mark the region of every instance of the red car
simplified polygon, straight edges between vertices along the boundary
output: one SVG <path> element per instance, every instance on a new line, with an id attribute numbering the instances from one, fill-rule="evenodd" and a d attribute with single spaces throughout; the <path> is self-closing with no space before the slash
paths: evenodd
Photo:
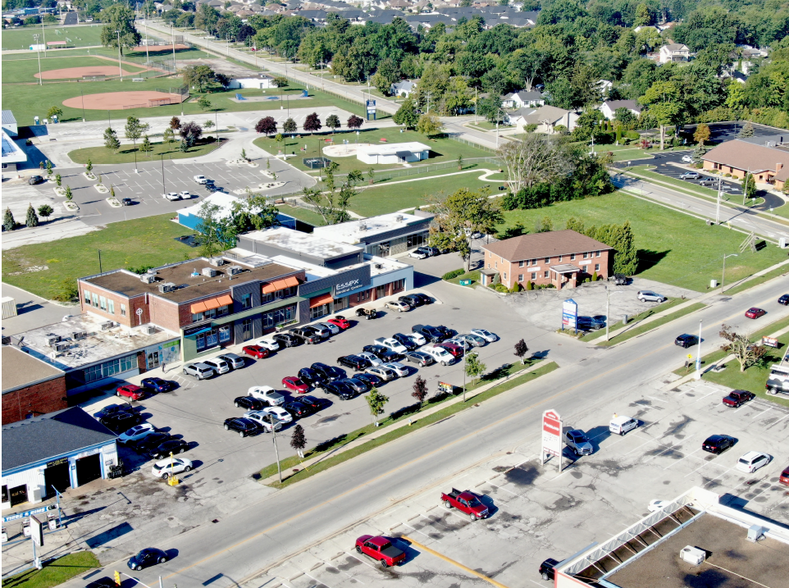
<path id="1" fill-rule="evenodd" d="M 356 540 L 356 551 L 361 554 L 365 554 L 381 562 L 382 566 L 386 568 L 403 562 L 406 558 L 406 554 L 392 544 L 388 538 L 380 536 L 363 535 Z"/>
<path id="2" fill-rule="evenodd" d="M 145 393 L 144 389 L 138 386 L 130 384 L 119 386 L 116 391 L 116 396 L 129 398 L 133 400 L 139 400 L 144 397 Z"/>
<path id="3" fill-rule="evenodd" d="M 270 351 L 267 349 L 258 345 L 251 345 L 242 347 L 242 352 L 248 355 L 258 359 L 262 359 L 267 357 L 270 355 Z"/>
<path id="4" fill-rule="evenodd" d="M 304 394 L 310 390 L 310 386 L 297 377 L 293 376 L 289 376 L 282 379 L 282 383 L 285 388 L 297 393 Z"/>
<path id="5" fill-rule="evenodd" d="M 765 315 L 766 311 L 763 309 L 757 307 L 753 307 L 745 312 L 745 317 L 755 319 Z"/>
<path id="6" fill-rule="evenodd" d="M 782 472 L 779 478 L 779 482 L 782 484 L 789 486 L 789 466 L 782 471 Z"/>
<path id="7" fill-rule="evenodd" d="M 330 318 L 325 322 L 327 322 L 336 326 L 343 330 L 347 329 L 351 326 L 349 321 L 342 316 L 338 314 L 337 316 Z"/>
<path id="8" fill-rule="evenodd" d="M 736 408 L 740 406 L 744 403 L 751 400 L 755 397 L 754 393 L 744 390 L 733 390 L 728 396 L 724 397 L 722 401 L 724 405 Z"/>

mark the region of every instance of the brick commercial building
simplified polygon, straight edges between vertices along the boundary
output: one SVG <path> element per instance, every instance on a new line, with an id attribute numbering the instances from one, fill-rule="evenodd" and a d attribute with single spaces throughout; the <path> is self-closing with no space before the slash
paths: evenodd
<path id="1" fill-rule="evenodd" d="M 12 346 L 4 345 L 2 349 L 2 424 L 4 425 L 43 414 L 67 408 L 65 372 Z"/>
<path id="2" fill-rule="evenodd" d="M 725 142 L 706 153 L 703 157 L 703 169 L 711 171 L 717 171 L 722 174 L 730 174 L 736 178 L 743 179 L 747 172 L 753 174 L 755 181 L 773 184 L 777 190 L 783 190 L 789 177 L 789 153 L 786 149 L 755 144 L 749 141 L 733 140 Z"/>
<path id="3" fill-rule="evenodd" d="M 484 267 L 481 271 L 482 284 L 487 286 L 494 283 L 495 277 L 499 276 L 500 282 L 510 289 L 518 282 L 524 289 L 529 281 L 535 286 L 553 285 L 556 289 L 573 288 L 585 279 L 591 278 L 594 274 L 603 279 L 607 279 L 610 274 L 615 252 L 612 247 L 571 230 L 563 230 L 525 235 L 484 245 Z"/>

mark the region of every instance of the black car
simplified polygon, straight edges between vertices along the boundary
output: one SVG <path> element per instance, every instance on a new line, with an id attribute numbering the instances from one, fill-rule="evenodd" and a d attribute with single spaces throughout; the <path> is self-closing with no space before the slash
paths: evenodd
<path id="1" fill-rule="evenodd" d="M 235 407 L 240 408 L 247 410 L 260 410 L 269 405 L 262 400 L 254 397 L 248 396 L 243 396 L 235 398 L 234 403 Z"/>
<path id="2" fill-rule="evenodd" d="M 423 305 L 428 305 L 433 303 L 433 299 L 429 296 L 425 294 L 421 293 L 414 293 L 410 295 L 417 298 L 421 300 Z"/>
<path id="3" fill-rule="evenodd" d="M 693 346 L 698 343 L 698 337 L 694 335 L 688 334 L 682 334 L 675 339 L 675 345 L 679 346 L 683 348 L 688 348 Z"/>
<path id="4" fill-rule="evenodd" d="M 382 345 L 374 344 L 363 346 L 363 351 L 374 355 L 384 362 L 395 362 L 401 360 L 403 356 Z"/>
<path id="5" fill-rule="evenodd" d="M 171 439 L 166 441 L 150 451 L 150 457 L 154 459 L 163 459 L 169 457 L 171 453 L 174 454 L 179 454 L 190 449 L 190 444 L 182 439 Z"/>
<path id="6" fill-rule="evenodd" d="M 140 423 L 142 419 L 139 414 L 124 412 L 119 412 L 100 419 L 101 424 L 102 424 L 114 432 L 119 433 L 127 430 L 133 426 Z"/>
<path id="7" fill-rule="evenodd" d="M 337 381 L 338 382 L 347 385 L 353 389 L 357 394 L 363 394 L 367 392 L 371 389 L 370 385 L 362 379 L 359 379 L 354 376 L 354 377 L 342 379 Z"/>
<path id="8" fill-rule="evenodd" d="M 322 382 L 326 380 L 325 376 L 321 373 L 311 368 L 303 368 L 299 370 L 297 375 L 300 380 L 312 387 L 319 386 Z"/>
<path id="9" fill-rule="evenodd" d="M 284 409 L 290 413 L 293 418 L 302 418 L 312 414 L 316 411 L 304 403 L 300 402 L 300 399 L 294 399 L 282 405 Z"/>
<path id="10" fill-rule="evenodd" d="M 172 439 L 172 435 L 161 431 L 155 431 L 140 439 L 130 443 L 129 445 L 134 449 L 138 451 L 145 452 L 157 447 L 167 441 Z"/>
<path id="11" fill-rule="evenodd" d="M 778 299 L 778 303 L 784 305 L 789 305 L 789 294 L 784 294 Z"/>
<path id="12" fill-rule="evenodd" d="M 323 383 L 330 382 L 345 376 L 344 370 L 318 362 L 311 364 L 311 369 L 319 373 L 323 378 Z"/>
<path id="13" fill-rule="evenodd" d="M 429 342 L 436 343 L 444 340 L 446 338 L 442 336 L 442 332 L 433 327 L 429 325 L 414 325 L 412 328 L 412 332 L 421 334 Z"/>
<path id="14" fill-rule="evenodd" d="M 224 426 L 225 430 L 230 430 L 238 432 L 241 437 L 245 437 L 249 435 L 253 435 L 259 433 L 262 429 L 258 423 L 250 419 L 241 417 L 237 418 L 229 418 L 224 421 Z"/>
<path id="15" fill-rule="evenodd" d="M 592 317 L 586 316 L 578 316 L 576 321 L 577 329 L 589 331 L 605 328 L 606 324 L 606 318 L 601 315 Z"/>
<path id="16" fill-rule="evenodd" d="M 426 366 L 431 365 L 435 362 L 434 358 L 426 353 L 418 351 L 411 351 L 405 354 L 405 360 L 416 364 L 423 367 Z"/>
<path id="17" fill-rule="evenodd" d="M 34 175 L 29 178 L 28 183 L 30 185 L 35 185 L 43 182 L 44 180 L 42 176 L 38 175 Z"/>
<path id="18" fill-rule="evenodd" d="M 127 404 L 111 404 L 106 406 L 98 412 L 93 415 L 100 420 L 113 415 L 122 413 L 129 414 L 134 414 L 134 408 Z"/>
<path id="19" fill-rule="evenodd" d="M 273 340 L 278 342 L 281 347 L 294 347 L 299 345 L 302 343 L 302 339 L 296 336 L 291 333 L 276 333 L 272 338 Z"/>
<path id="20" fill-rule="evenodd" d="M 413 309 L 424 304 L 422 299 L 413 295 L 405 295 L 399 297 L 398 300 L 407 304 Z"/>
<path id="21" fill-rule="evenodd" d="M 86 585 L 86 588 L 117 588 L 117 585 L 114 580 L 110 578 L 105 576 L 97 579 L 93 581 Z"/>
<path id="22" fill-rule="evenodd" d="M 705 440 L 702 445 L 702 450 L 715 454 L 719 454 L 734 445 L 736 440 L 732 437 L 727 435 L 712 435 Z"/>
<path id="23" fill-rule="evenodd" d="M 360 380 L 366 383 L 371 387 L 377 387 L 383 384 L 382 379 L 372 374 L 366 373 L 360 373 L 354 375 L 352 379 Z"/>
<path id="24" fill-rule="evenodd" d="M 404 346 L 407 350 L 412 351 L 418 348 L 418 345 L 409 337 L 401 333 L 397 333 L 392 336 L 393 340 L 394 339 Z"/>
<path id="25" fill-rule="evenodd" d="M 159 563 L 159 564 L 164 563 L 168 560 L 167 554 L 162 550 L 154 548 L 145 548 L 131 558 L 130 559 L 127 564 L 130 569 L 137 571 L 141 570 L 146 567 Z"/>
<path id="26" fill-rule="evenodd" d="M 311 409 L 316 412 L 322 409 L 324 405 L 324 402 L 310 395 L 304 395 L 293 400 L 303 404 Z"/>
<path id="27" fill-rule="evenodd" d="M 345 356 L 342 356 L 337 359 L 338 364 L 356 371 L 361 371 L 371 366 L 371 362 L 367 359 L 356 355 L 349 355 Z"/>
<path id="28" fill-rule="evenodd" d="M 438 326 L 433 327 L 441 333 L 442 341 L 449 339 L 457 335 L 457 331 L 439 324 Z"/>
<path id="29" fill-rule="evenodd" d="M 290 333 L 297 337 L 299 337 L 304 341 L 309 344 L 315 344 L 320 343 L 323 339 L 315 330 L 309 327 L 302 327 L 291 330 Z"/>
<path id="30" fill-rule="evenodd" d="M 560 562 L 552 558 L 549 558 L 541 563 L 538 571 L 541 576 L 543 580 L 553 580 L 555 576 L 555 566 L 559 564 Z"/>
<path id="31" fill-rule="evenodd" d="M 327 382 L 322 386 L 325 393 L 335 395 L 341 400 L 350 400 L 356 396 L 356 392 L 348 386 L 342 383 L 334 381 L 336 382 Z"/>
<path id="32" fill-rule="evenodd" d="M 150 389 L 158 393 L 171 391 L 174 387 L 173 383 L 169 381 L 156 377 L 152 377 L 150 378 L 146 378 L 141 381 L 142 387 Z"/>
<path id="33" fill-rule="evenodd" d="M 122 198 L 121 201 L 122 205 L 125 206 L 132 206 L 133 204 L 133 202 L 131 198 Z"/>

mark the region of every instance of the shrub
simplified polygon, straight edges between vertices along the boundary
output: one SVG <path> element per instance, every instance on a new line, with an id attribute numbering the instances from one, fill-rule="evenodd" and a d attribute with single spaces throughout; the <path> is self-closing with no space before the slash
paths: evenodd
<path id="1" fill-rule="evenodd" d="M 509 293 L 509 290 L 506 285 L 499 283 L 495 283 L 488 286 L 498 292 L 503 293 Z"/>
<path id="2" fill-rule="evenodd" d="M 55 301 L 65 302 L 69 302 L 78 297 L 79 293 L 76 281 L 71 279 L 65 279 L 62 283 L 59 292 L 53 297 Z"/>
<path id="3" fill-rule="evenodd" d="M 531 280 L 529 280 L 528 282 L 527 280 L 526 289 L 528 291 L 532 291 L 534 288 L 534 286 Z"/>
<path id="4" fill-rule="evenodd" d="M 630 131 L 630 130 L 625 132 L 625 138 L 632 141 L 632 140 L 636 140 L 636 141 L 640 139 L 640 134 L 636 131 Z"/>
<path id="5" fill-rule="evenodd" d="M 591 278 L 593 282 L 594 282 L 598 281 L 599 277 L 597 271 L 595 270 Z"/>
<path id="6" fill-rule="evenodd" d="M 515 283 L 510 290 L 511 293 L 516 293 L 521 291 L 522 289 L 522 287 L 520 283 L 519 282 L 515 282 Z"/>
<path id="7" fill-rule="evenodd" d="M 458 270 L 453 270 L 444 274 L 442 277 L 443 280 L 450 280 L 464 274 L 466 272 L 462 269 L 456 269 Z"/>

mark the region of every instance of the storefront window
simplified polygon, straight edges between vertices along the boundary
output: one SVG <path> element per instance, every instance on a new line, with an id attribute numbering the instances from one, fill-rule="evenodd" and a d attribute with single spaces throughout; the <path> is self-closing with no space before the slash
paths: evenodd
<path id="1" fill-rule="evenodd" d="M 247 318 L 242 321 L 242 340 L 246 341 L 252 338 L 252 322 L 253 322 L 251 318 Z"/>
<path id="2" fill-rule="evenodd" d="M 218 333 L 219 331 L 219 339 L 220 343 L 228 343 L 231 339 L 231 329 L 229 325 L 219 327 Z"/>
<path id="3" fill-rule="evenodd" d="M 376 286 L 376 299 L 380 299 L 386 295 L 386 285 Z"/>
<path id="4" fill-rule="evenodd" d="M 405 279 L 401 279 L 394 282 L 393 281 L 392 288 L 392 293 L 400 292 L 400 291 L 404 290 L 405 286 Z"/>
<path id="5" fill-rule="evenodd" d="M 310 309 L 310 320 L 314 320 L 330 314 L 332 313 L 332 306 L 331 302 L 326 304 L 317 306 Z"/>
<path id="6" fill-rule="evenodd" d="M 349 297 L 346 296 L 342 298 L 334 300 L 334 311 L 336 312 L 344 310 L 349 307 Z"/>
<path id="7" fill-rule="evenodd" d="M 213 347 L 218 345 L 218 334 L 215 330 L 211 332 L 206 334 L 206 347 L 208 348 Z"/>
<path id="8" fill-rule="evenodd" d="M 136 355 L 129 355 L 121 358 L 111 360 L 101 364 L 88 367 L 84 371 L 86 383 L 94 382 L 114 375 L 132 370 L 136 365 Z"/>
<path id="9" fill-rule="evenodd" d="M 294 304 L 288 306 L 270 311 L 263 314 L 263 319 L 264 329 L 268 329 L 276 327 L 279 324 L 293 320 L 296 313 L 296 305 Z"/>

